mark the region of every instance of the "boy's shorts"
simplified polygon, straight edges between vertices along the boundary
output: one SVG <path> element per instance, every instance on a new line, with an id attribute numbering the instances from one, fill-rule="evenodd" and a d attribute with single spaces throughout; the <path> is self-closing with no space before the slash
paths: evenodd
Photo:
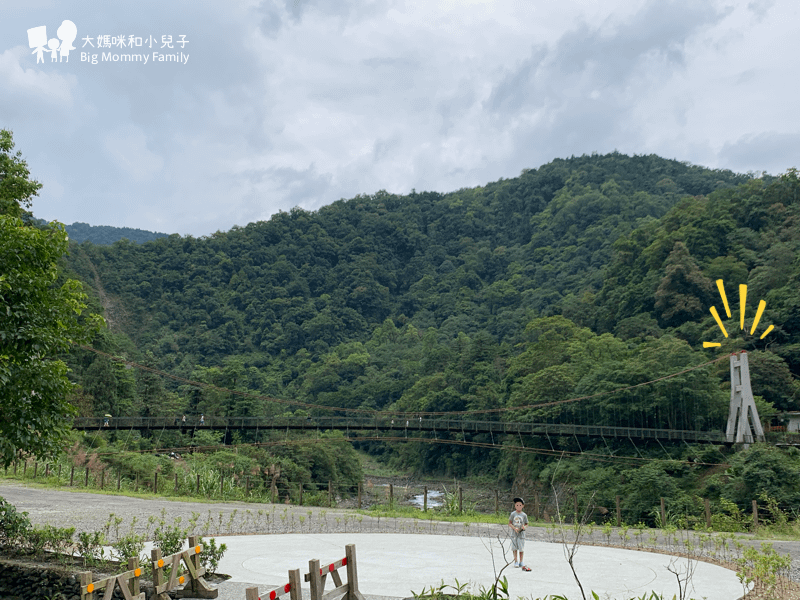
<path id="1" fill-rule="evenodd" d="M 511 547 L 512 551 L 524 551 L 525 539 L 524 537 L 517 535 L 511 535 Z"/>

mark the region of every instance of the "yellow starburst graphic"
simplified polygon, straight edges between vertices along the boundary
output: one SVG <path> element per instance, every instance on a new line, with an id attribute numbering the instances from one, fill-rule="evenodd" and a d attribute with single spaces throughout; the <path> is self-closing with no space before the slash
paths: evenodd
<path id="1" fill-rule="evenodd" d="M 747 285 L 741 284 L 739 288 L 740 309 L 739 311 L 740 331 L 745 329 L 746 300 L 747 296 Z M 731 318 L 731 312 L 724 287 L 724 283 L 722 279 L 718 279 L 716 282 L 725 310 L 727 317 Z M 748 334 L 753 335 L 760 321 L 766 306 L 765 300 L 760 299 L 755 318 Z M 720 317 L 715 306 L 711 306 L 709 310 L 726 339 L 729 335 Z M 716 342 L 703 342 L 703 348 L 720 347 L 722 343 Z M 770 325 L 759 338 L 763 339 L 774 329 L 774 325 Z"/>

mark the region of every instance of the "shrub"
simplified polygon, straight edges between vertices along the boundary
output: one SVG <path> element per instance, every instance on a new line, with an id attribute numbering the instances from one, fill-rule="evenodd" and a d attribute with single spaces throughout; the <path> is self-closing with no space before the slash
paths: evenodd
<path id="1" fill-rule="evenodd" d="M 210 573 L 216 573 L 219 562 L 224 554 L 227 550 L 227 546 L 223 543 L 217 548 L 215 538 L 211 538 L 208 540 L 203 542 L 203 551 L 200 556 L 201 565 Z"/>
<path id="2" fill-rule="evenodd" d="M 719 502 L 722 513 L 713 513 L 711 519 L 712 527 L 715 531 L 736 532 L 746 532 L 751 522 L 748 518 L 736 504 L 721 496 Z"/>
<path id="3" fill-rule="evenodd" d="M 24 541 L 31 527 L 31 523 L 27 517 L 27 512 L 19 513 L 15 506 L 7 502 L 4 498 L 0 497 L 0 546 L 7 547 L 12 549 L 19 548 Z"/>
<path id="4" fill-rule="evenodd" d="M 106 542 L 105 538 L 102 532 L 82 532 L 78 534 L 78 550 L 83 560 L 85 566 L 97 565 L 103 561 L 105 557 L 105 551 L 103 547 Z"/>

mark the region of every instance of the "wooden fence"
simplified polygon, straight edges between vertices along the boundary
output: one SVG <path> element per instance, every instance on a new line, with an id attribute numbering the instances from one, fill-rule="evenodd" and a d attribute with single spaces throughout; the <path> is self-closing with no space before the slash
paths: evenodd
<path id="1" fill-rule="evenodd" d="M 171 600 L 167 592 L 175 589 L 180 585 L 188 584 L 176 593 L 176 597 L 201 598 L 217 598 L 218 590 L 210 587 L 204 579 L 205 569 L 200 565 L 199 554 L 203 551 L 199 536 L 189 536 L 189 549 L 162 558 L 161 549 L 155 548 L 151 552 L 155 597 L 159 600 Z M 188 576 L 181 571 L 181 562 L 186 567 Z M 165 569 L 169 569 L 169 578 L 165 573 Z"/>
<path id="2" fill-rule="evenodd" d="M 155 597 L 159 600 L 170 600 L 169 591 L 177 590 L 176 597 L 212 599 L 218 597 L 218 590 L 210 587 L 204 579 L 205 570 L 200 564 L 199 555 L 202 551 L 201 539 L 197 535 L 188 538 L 190 548 L 163 558 L 160 549 L 153 549 L 152 554 L 153 579 L 155 590 Z M 130 557 L 128 561 L 128 571 L 119 575 L 111 576 L 93 583 L 91 571 L 80 573 L 81 600 L 97 600 L 95 594 L 101 590 L 105 590 L 102 600 L 111 600 L 115 588 L 119 587 L 125 600 L 145 600 L 145 593 L 140 591 L 140 579 L 142 575 L 138 557 Z M 186 568 L 186 575 L 181 570 L 181 560 Z M 168 577 L 164 570 L 169 570 Z M 183 584 L 182 589 L 176 589 Z"/>
<path id="3" fill-rule="evenodd" d="M 91 572 L 84 572 L 80 574 L 81 600 L 95 600 L 95 593 L 105 589 L 103 600 L 111 600 L 115 588 L 119 586 L 125 600 L 145 600 L 145 593 L 140 591 L 140 578 L 142 574 L 142 570 L 139 565 L 139 559 L 131 556 L 128 560 L 128 571 L 121 574 L 93 582 Z"/>
<path id="4" fill-rule="evenodd" d="M 313 506 L 335 507 L 338 495 L 345 496 L 352 492 L 337 488 L 335 482 L 328 481 L 326 486 L 290 482 L 280 485 L 241 473 L 219 473 L 210 490 L 201 493 L 201 476 L 197 474 L 180 480 L 177 472 L 167 477 L 155 472 L 131 480 L 123 477 L 119 469 L 108 474 L 104 471 L 93 472 L 87 467 L 69 466 L 62 480 L 62 464 L 42 463 L 42 468 L 34 457 L 13 462 L 4 472 L 25 478 L 56 477 L 70 487 L 80 485 L 102 489 L 115 487 L 119 492 L 126 483 L 126 489 L 138 490 L 143 489 L 166 495 L 204 495 L 211 498 L 246 500 L 299 505 L 309 505 L 309 494 L 315 494 Z M 526 511 L 532 520 L 551 521 L 556 519 L 559 511 L 562 518 L 569 522 L 578 512 L 579 499 L 574 493 L 564 492 L 558 494 L 558 512 L 553 493 L 540 491 L 532 486 L 494 490 L 494 498 L 484 495 L 479 506 L 468 502 L 467 510 L 475 508 L 477 512 L 502 514 L 511 510 L 510 498 L 521 495 L 527 499 Z M 643 520 L 641 515 L 625 513 L 625 497 L 616 496 L 614 505 L 598 507 L 599 513 L 596 517 L 619 526 L 623 523 L 631 524 Z M 365 495 L 371 501 L 386 502 L 392 507 L 397 500 L 394 485 L 390 483 L 380 493 L 365 486 L 359 482 L 355 496 L 355 506 L 362 509 Z M 703 506 L 695 508 L 692 520 L 696 523 L 704 523 L 707 528 L 712 528 L 712 508 L 708 499 L 701 499 Z M 670 500 L 662 498 L 645 520 L 653 524 L 653 515 L 659 513 L 662 525 L 667 522 Z M 750 513 L 753 528 L 759 526 L 759 505 L 755 499 L 746 505 L 738 507 L 742 514 Z M 464 512 L 464 490 L 459 484 L 454 490 L 458 514 Z M 428 486 L 423 487 L 423 512 L 428 511 Z M 793 514 L 794 506 L 779 506 L 787 514 Z"/>
<path id="5" fill-rule="evenodd" d="M 345 547 L 345 557 L 321 567 L 318 559 L 309 560 L 309 572 L 304 575 L 304 581 L 310 583 L 310 600 L 328 600 L 329 598 L 340 597 L 344 600 L 365 600 L 358 587 L 355 544 L 350 544 Z M 289 583 L 267 592 L 263 596 L 259 596 L 257 587 L 247 588 L 245 592 L 245 600 L 273 600 L 288 593 L 291 600 L 301 600 L 302 595 L 299 569 L 289 571 Z M 327 593 L 323 591 L 329 574 L 336 587 Z M 345 566 L 347 582 L 343 583 L 337 570 Z"/>

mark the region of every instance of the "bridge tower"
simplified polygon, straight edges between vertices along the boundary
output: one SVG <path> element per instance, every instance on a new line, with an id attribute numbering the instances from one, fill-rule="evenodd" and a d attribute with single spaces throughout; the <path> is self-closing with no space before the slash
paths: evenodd
<path id="1" fill-rule="evenodd" d="M 728 442 L 739 443 L 747 445 L 755 441 L 764 441 L 765 437 L 754 400 L 751 387 L 747 354 L 744 350 L 730 356 L 731 391 L 730 410 L 727 424 L 726 437 Z"/>

